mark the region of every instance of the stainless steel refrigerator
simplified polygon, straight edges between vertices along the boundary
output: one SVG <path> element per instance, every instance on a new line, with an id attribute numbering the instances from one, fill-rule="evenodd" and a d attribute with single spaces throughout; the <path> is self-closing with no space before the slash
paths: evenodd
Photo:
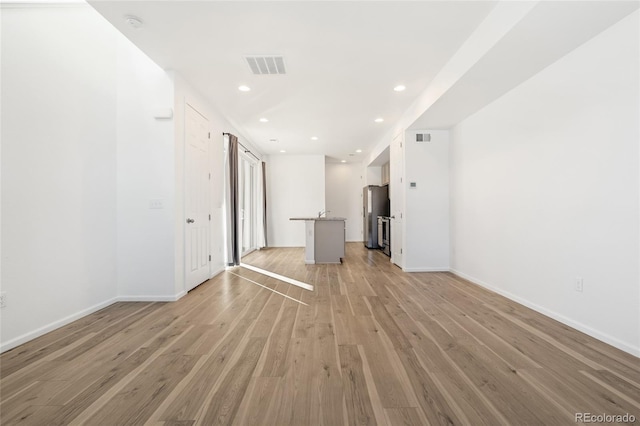
<path id="1" fill-rule="evenodd" d="M 388 186 L 382 186 L 370 185 L 363 188 L 363 223 L 364 243 L 367 248 L 381 248 L 378 244 L 378 216 L 389 216 L 389 209 Z"/>

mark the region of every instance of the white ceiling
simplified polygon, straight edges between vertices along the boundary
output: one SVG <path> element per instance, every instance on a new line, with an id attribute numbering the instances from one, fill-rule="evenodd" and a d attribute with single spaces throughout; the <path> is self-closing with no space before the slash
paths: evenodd
<path id="1" fill-rule="evenodd" d="M 639 1 L 416 1 L 190 1 L 185 0 L 137 1 L 114 1 L 94 0 L 89 3 L 164 69 L 176 71 L 232 124 L 240 134 L 265 154 L 276 154 L 283 150 L 290 154 L 323 154 L 331 161 L 362 161 L 377 152 L 396 124 L 415 129 L 447 128 L 476 111 L 552 63 L 639 7 Z M 283 55 L 287 69 L 287 75 L 253 75 L 244 59 L 245 55 Z M 141 29 L 133 29 L 123 18 L 128 15 L 138 16 L 144 23 Z M 467 66 L 450 75 L 446 63 L 450 65 L 468 61 Z M 477 47 L 487 39 L 496 38 L 481 55 Z M 400 83 L 408 89 L 398 94 L 392 88 Z M 248 85 L 253 90 L 245 93 L 238 91 L 239 85 Z M 384 123 L 373 123 L 376 117 L 384 117 Z M 500 26 L 508 29 L 498 36 Z M 261 117 L 269 119 L 267 123 L 258 122 Z"/>
<path id="2" fill-rule="evenodd" d="M 610 1 L 539 1 L 502 37 L 445 93 L 436 100 L 409 128 L 415 129 L 449 128 L 531 77 L 623 18 L 639 8 L 640 1 Z"/>
<path id="3" fill-rule="evenodd" d="M 255 2 L 233 1 L 145 1 L 137 2 L 95 1 L 90 4 L 163 68 L 177 71 L 234 125 L 249 141 L 266 154 L 277 153 L 282 149 L 291 154 L 323 154 L 333 158 L 359 162 L 421 92 L 491 10 L 495 2 L 475 1 L 469 2 L 333 1 L 303 2 L 261 1 Z M 258 76 L 251 74 L 243 55 L 284 55 L 288 75 L 280 76 Z M 124 20 L 124 15 L 135 15 L 145 23 L 141 29 L 133 29 Z M 392 88 L 403 83 L 408 89 L 397 94 Z M 243 83 L 252 88 L 251 92 L 243 93 L 237 89 Z M 380 124 L 373 122 L 379 116 L 386 120 Z M 268 118 L 268 123 L 258 122 L 261 117 Z"/>

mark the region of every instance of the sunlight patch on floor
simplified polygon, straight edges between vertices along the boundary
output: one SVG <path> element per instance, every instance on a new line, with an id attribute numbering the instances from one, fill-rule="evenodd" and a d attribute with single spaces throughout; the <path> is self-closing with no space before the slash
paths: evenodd
<path id="1" fill-rule="evenodd" d="M 255 281 L 248 278 L 235 273 L 230 270 L 227 270 L 227 272 L 238 277 L 257 285 L 266 289 L 282 296 L 286 298 L 294 301 L 298 303 L 303 305 L 308 306 L 308 304 L 282 293 L 263 285 Z"/>
<path id="2" fill-rule="evenodd" d="M 267 276 L 283 281 L 288 283 L 302 288 L 309 291 L 314 291 L 314 286 L 310 284 L 305 283 L 292 278 L 277 274 L 248 264 L 240 263 L 240 267 L 242 267 Z"/>

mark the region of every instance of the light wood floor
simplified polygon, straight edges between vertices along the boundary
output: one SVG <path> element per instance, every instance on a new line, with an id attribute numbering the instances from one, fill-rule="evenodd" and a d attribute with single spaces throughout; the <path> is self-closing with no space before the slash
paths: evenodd
<path id="1" fill-rule="evenodd" d="M 431 424 L 574 425 L 574 413 L 622 415 L 629 412 L 640 420 L 640 360 L 448 273 L 403 273 L 378 251 L 368 251 L 360 244 L 349 244 L 344 265 L 304 265 L 303 249 L 267 249 L 246 257 L 245 262 L 316 285 L 313 293 L 240 268 L 221 274 L 174 303 L 118 303 L 1 355 L 1 423 L 47 425 L 79 424 L 100 425 L 141 424 L 161 425 L 222 424 L 250 425 Z M 296 299 L 291 300 L 240 277 L 246 277 Z"/>

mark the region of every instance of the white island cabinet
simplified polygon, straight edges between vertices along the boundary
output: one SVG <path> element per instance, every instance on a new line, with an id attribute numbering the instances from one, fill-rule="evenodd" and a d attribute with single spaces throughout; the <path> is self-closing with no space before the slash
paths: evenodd
<path id="1" fill-rule="evenodd" d="M 303 218 L 290 218 L 290 220 L 300 220 L 305 221 L 305 237 L 306 242 L 305 251 L 305 264 L 328 263 L 334 263 L 339 264 L 345 255 L 345 218 L 336 217 L 314 218 L 305 217 Z"/>

